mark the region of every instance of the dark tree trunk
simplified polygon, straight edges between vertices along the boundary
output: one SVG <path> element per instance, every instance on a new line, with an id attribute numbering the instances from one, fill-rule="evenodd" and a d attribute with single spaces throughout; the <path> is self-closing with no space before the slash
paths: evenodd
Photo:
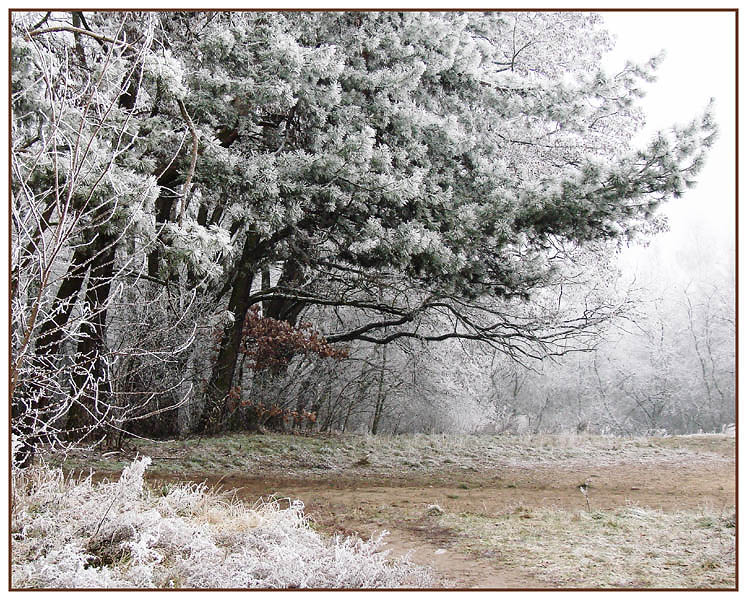
<path id="1" fill-rule="evenodd" d="M 264 304 L 264 316 L 288 322 L 292 325 L 296 325 L 299 315 L 305 307 L 305 303 L 290 299 L 279 297 L 268 300 Z M 284 263 L 283 270 L 276 286 L 282 288 L 286 287 L 293 288 L 299 285 L 302 280 L 302 269 L 300 263 L 294 259 L 290 259 Z"/>
<path id="2" fill-rule="evenodd" d="M 207 225 L 209 208 L 208 203 L 202 202 L 198 210 L 197 223 L 203 227 Z"/>
<path id="3" fill-rule="evenodd" d="M 91 247 L 87 244 L 77 248 L 74 253 L 66 276 L 59 288 L 56 296 L 55 305 L 58 309 L 53 318 L 46 321 L 40 326 L 40 332 L 35 345 L 37 355 L 51 356 L 59 354 L 63 336 L 64 329 L 68 322 L 73 308 L 82 288 L 91 257 Z"/>
<path id="4" fill-rule="evenodd" d="M 262 290 L 265 291 L 271 287 L 271 282 L 270 271 L 269 267 L 262 270 Z M 269 308 L 270 302 L 271 301 L 267 300 L 262 303 L 262 312 L 263 316 L 267 316 Z"/>
<path id="5" fill-rule="evenodd" d="M 118 101 L 119 106 L 128 110 L 132 110 L 135 106 L 137 99 L 142 73 L 142 68 L 140 64 L 135 66 L 132 72 L 127 74 L 123 82 L 123 91 L 120 95 Z"/>
<path id="6" fill-rule="evenodd" d="M 83 66 L 86 66 L 86 58 L 84 49 L 81 42 L 81 35 L 77 31 L 74 35 L 75 44 L 74 46 L 76 55 L 78 59 Z M 73 27 L 77 28 L 81 28 L 81 13 L 77 11 L 72 13 L 72 23 Z"/>
<path id="7" fill-rule="evenodd" d="M 110 404 L 107 375 L 103 359 L 106 348 L 106 330 L 107 308 L 113 274 L 116 246 L 114 237 L 109 234 L 99 233 L 95 246 L 96 253 L 91 262 L 89 277 L 85 295 L 85 302 L 92 314 L 83 324 L 81 328 L 82 337 L 77 346 L 76 359 L 80 370 L 73 378 L 76 390 L 82 390 L 77 402 L 73 403 L 68 413 L 66 428 L 72 438 L 82 440 L 95 430 L 94 415 L 107 410 L 106 406 Z"/>
<path id="8" fill-rule="evenodd" d="M 263 302 L 263 316 L 284 321 L 292 325 L 296 325 L 301 312 L 307 306 L 304 302 L 278 297 Z M 299 262 L 293 259 L 289 259 L 285 263 L 277 285 L 279 287 L 296 288 L 302 281 L 302 268 Z M 262 374 L 264 388 L 271 389 L 274 382 L 280 381 L 287 374 L 287 366 L 283 366 L 271 373 Z M 275 431 L 283 431 L 287 428 L 283 415 L 277 415 L 268 419 L 264 424 L 266 428 Z M 263 289 L 270 288 L 269 271 L 266 271 L 266 286 L 263 272 Z"/>
<path id="9" fill-rule="evenodd" d="M 214 431 L 219 428 L 225 417 L 226 401 L 232 386 L 238 359 L 244 323 L 251 304 L 250 299 L 252 284 L 260 263 L 277 243 L 292 233 L 293 227 L 288 227 L 274 233 L 271 237 L 261 240 L 256 233 L 248 232 L 241 256 L 234 266 L 234 275 L 225 286 L 225 290 L 231 289 L 231 296 L 227 307 L 234 317 L 234 321 L 225 327 L 222 335 L 215 365 L 205 393 L 205 402 L 198 426 L 198 432 L 202 433 Z"/>
<path id="10" fill-rule="evenodd" d="M 378 432 L 381 418 L 383 414 L 386 399 L 386 395 L 384 390 L 384 386 L 386 363 L 386 347 L 385 345 L 381 348 L 382 356 L 381 368 L 379 374 L 378 386 L 374 414 L 371 427 L 371 433 L 375 436 Z"/>
<path id="11" fill-rule="evenodd" d="M 179 196 L 176 192 L 175 189 L 179 179 L 179 172 L 176 166 L 172 165 L 158 178 L 157 183 L 160 187 L 159 195 L 156 201 L 156 228 L 158 231 L 158 239 L 154 248 L 148 255 L 148 275 L 154 278 L 158 277 L 161 264 L 161 253 L 159 245 L 166 241 L 161 229 L 165 223 L 172 221 L 175 209 L 175 203 Z"/>
<path id="12" fill-rule="evenodd" d="M 90 244 L 86 244 L 75 249 L 67 274 L 56 294 L 55 305 L 58 309 L 54 316 L 41 324 L 38 337 L 35 344 L 35 356 L 52 363 L 59 362 L 65 358 L 60 355 L 64 331 L 83 285 L 91 256 Z M 35 428 L 33 424 L 35 411 L 43 412 L 53 399 L 45 396 L 42 387 L 32 378 L 24 378 L 14 389 L 11 404 L 12 431 L 24 440 L 20 447 L 16 449 L 13 459 L 15 464 L 23 468 L 31 464 L 35 453 L 36 446 L 43 441 L 37 436 L 33 435 Z"/>
<path id="13" fill-rule="evenodd" d="M 202 433 L 213 431 L 223 421 L 226 404 L 226 399 L 231 389 L 239 353 L 244 322 L 250 306 L 249 298 L 254 277 L 254 267 L 256 247 L 256 235 L 249 234 L 247 238 L 237 266 L 238 271 L 233 283 L 228 309 L 234 316 L 234 321 L 226 326 L 222 335 L 218 355 L 206 392 L 205 404 L 197 430 Z"/>

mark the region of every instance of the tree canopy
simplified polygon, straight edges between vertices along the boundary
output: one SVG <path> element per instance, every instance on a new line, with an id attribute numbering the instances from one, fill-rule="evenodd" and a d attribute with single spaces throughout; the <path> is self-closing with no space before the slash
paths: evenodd
<path id="1" fill-rule="evenodd" d="M 454 337 L 486 341 L 507 352 L 530 352 L 534 346 L 564 341 L 615 311 L 602 303 L 572 317 L 540 314 L 531 305 L 578 255 L 658 227 L 656 206 L 691 186 L 716 131 L 710 109 L 689 124 L 659 133 L 641 149 L 627 143 L 644 122 L 637 101 L 654 77 L 658 58 L 609 75 L 599 65 L 611 42 L 599 14 L 572 12 L 260 12 L 13 12 L 12 21 L 13 383 L 26 383 L 25 397 L 50 397 L 28 386 L 33 373 L 58 371 L 60 354 L 68 356 L 82 423 L 104 419 L 97 403 L 124 351 L 111 351 L 134 331 L 118 302 L 143 305 L 132 291 L 148 284 L 147 302 L 158 302 L 171 317 L 163 329 L 182 332 L 149 352 L 183 351 L 194 342 L 184 321 L 188 306 L 210 314 L 219 327 L 216 354 L 209 359 L 203 428 L 230 391 L 241 353 L 243 324 L 252 306 L 262 302 L 263 315 L 295 325 L 302 312 L 315 307 L 331 316 L 313 325 L 332 343 L 359 341 L 386 343 L 406 336 L 430 341 Z M 177 289 L 179 309 L 167 308 Z M 144 350 L 134 338 L 127 352 Z"/>

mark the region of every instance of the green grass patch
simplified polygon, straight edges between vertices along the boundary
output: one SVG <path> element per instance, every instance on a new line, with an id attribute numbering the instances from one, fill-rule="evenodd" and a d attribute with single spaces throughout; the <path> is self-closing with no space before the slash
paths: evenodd
<path id="1" fill-rule="evenodd" d="M 734 453 L 735 438 L 723 435 L 685 436 L 666 438 L 618 438 L 584 435 L 537 435 L 527 436 L 493 435 L 331 435 L 307 436 L 303 435 L 232 433 L 218 436 L 192 437 L 181 440 L 154 441 L 139 439 L 127 440 L 124 451 L 84 451 L 71 453 L 65 457 L 46 457 L 50 463 L 72 469 L 110 472 L 122 470 L 137 455 L 153 458 L 152 471 L 163 473 L 186 473 L 194 471 L 217 474 L 238 473 L 258 475 L 304 469 L 335 469 L 349 474 L 365 469 L 368 474 L 396 475 L 404 466 L 409 473 L 435 474 L 440 471 L 474 473 L 482 473 L 501 465 L 528 467 L 557 465 L 562 467 L 611 466 L 628 462 L 690 461 L 705 454 L 727 461 Z"/>

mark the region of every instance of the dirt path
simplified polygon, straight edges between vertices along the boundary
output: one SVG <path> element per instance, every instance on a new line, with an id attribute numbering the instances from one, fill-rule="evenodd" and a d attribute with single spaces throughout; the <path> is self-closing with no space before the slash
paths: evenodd
<path id="1" fill-rule="evenodd" d="M 733 459 L 705 455 L 694 460 L 633 463 L 583 468 L 534 466 L 506 468 L 467 473 L 439 471 L 430 476 L 363 477 L 339 472 L 254 476 L 232 473 L 219 478 L 210 474 L 193 473 L 188 478 L 234 492 L 242 501 L 252 504 L 262 497 L 298 498 L 303 501 L 314 526 L 329 533 L 358 534 L 366 538 L 388 529 L 387 548 L 396 556 L 411 552 L 414 562 L 431 565 L 443 581 L 443 587 L 474 588 L 540 588 L 549 586 L 504 560 L 499 551 L 481 551 L 458 533 L 438 524 L 438 507 L 448 513 L 469 513 L 492 517 L 525 508 L 545 507 L 576 511 L 586 509 L 585 500 L 577 486 L 587 481 L 591 510 L 609 510 L 632 505 L 669 512 L 706 507 L 724 509 L 735 504 L 735 468 Z M 176 479 L 153 474 L 152 479 Z"/>

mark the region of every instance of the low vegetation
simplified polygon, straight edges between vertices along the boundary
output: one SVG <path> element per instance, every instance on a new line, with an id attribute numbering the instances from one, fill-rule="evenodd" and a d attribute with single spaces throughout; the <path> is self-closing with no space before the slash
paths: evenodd
<path id="1" fill-rule="evenodd" d="M 81 451 L 69 453 L 65 459 L 50 457 L 69 470 L 92 468 L 97 471 L 110 471 L 123 468 L 138 454 L 152 457 L 155 471 L 174 474 L 214 473 L 240 473 L 248 475 L 304 473 L 306 477 L 327 476 L 330 471 L 351 474 L 362 472 L 386 476 L 423 474 L 436 476 L 444 471 L 472 473 L 501 466 L 513 467 L 546 465 L 613 465 L 631 460 L 647 462 L 693 458 L 704 453 L 726 459 L 734 455 L 734 439 L 721 435 L 625 438 L 593 435 L 404 435 L 342 435 L 308 436 L 267 433 L 263 435 L 237 433 L 225 435 L 162 441 L 136 440 L 117 452 Z"/>
<path id="2" fill-rule="evenodd" d="M 501 553 L 508 563 L 555 587 L 632 588 L 725 588 L 735 586 L 735 521 L 733 509 L 722 511 L 707 509 L 669 513 L 631 505 L 617 510 L 593 511 L 571 511 L 548 508 L 537 509 L 519 506 L 497 517 L 470 514 L 448 515 L 441 518 L 441 524 L 466 536 L 472 549 L 481 554 Z"/>
<path id="3" fill-rule="evenodd" d="M 354 537 L 326 537 L 312 530 L 299 501 L 271 499 L 249 508 L 226 495 L 213 492 L 198 484 L 181 484 L 152 489 L 144 485 L 144 472 L 151 460 L 143 457 L 125 468 L 119 480 L 94 483 L 91 477 L 75 480 L 44 466 L 28 469 L 14 477 L 12 520 L 12 587 L 17 588 L 364 588 L 423 587 L 432 583 L 427 570 L 403 560 L 391 560 L 380 550 L 382 535 L 367 541 Z"/>
<path id="4" fill-rule="evenodd" d="M 162 441 L 130 440 L 119 450 L 79 451 L 56 463 L 63 471 L 33 470 L 17 481 L 14 520 L 14 584 L 20 586 L 112 585 L 147 586 L 373 587 L 458 585 L 462 572 L 440 569 L 430 580 L 410 563 L 390 562 L 380 553 L 389 539 L 411 540 L 393 552 L 420 548 L 420 559 L 443 551 L 474 567 L 472 577 L 460 581 L 469 588 L 480 585 L 482 571 L 511 575 L 511 587 L 728 588 L 735 587 L 734 436 L 729 434 L 628 438 L 589 435 L 482 435 L 320 436 L 235 434 Z M 137 516 L 112 500 L 131 474 L 114 483 L 101 479 L 124 468 L 127 475 L 137 454 L 153 457 L 146 486 L 136 496 Z M 199 525 L 200 547 L 186 541 L 173 548 L 162 543 L 171 527 L 186 532 Z M 136 547 L 151 553 L 150 572 L 138 564 Z M 72 560 L 63 575 L 48 566 L 51 561 Z M 240 576 L 220 561 L 225 554 L 242 567 Z M 62 547 L 76 548 L 74 555 L 58 555 Z M 233 489 L 234 497 L 206 490 Z M 383 530 L 393 531 L 391 538 L 379 539 Z M 273 569 L 266 569 L 266 556 L 272 556 Z"/>

